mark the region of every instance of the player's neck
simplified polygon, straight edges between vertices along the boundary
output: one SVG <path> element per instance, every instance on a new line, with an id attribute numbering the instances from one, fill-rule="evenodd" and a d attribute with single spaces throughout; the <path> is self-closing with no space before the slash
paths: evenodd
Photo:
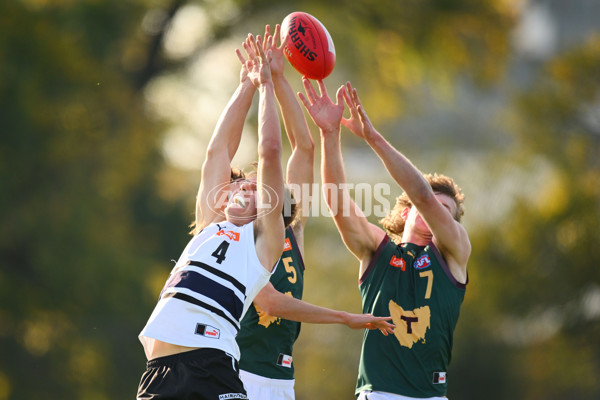
<path id="1" fill-rule="evenodd" d="M 410 243 L 415 244 L 419 246 L 425 246 L 431 242 L 433 237 L 429 232 L 429 234 L 421 233 L 414 231 L 409 230 L 405 230 L 403 233 L 401 243 Z"/>

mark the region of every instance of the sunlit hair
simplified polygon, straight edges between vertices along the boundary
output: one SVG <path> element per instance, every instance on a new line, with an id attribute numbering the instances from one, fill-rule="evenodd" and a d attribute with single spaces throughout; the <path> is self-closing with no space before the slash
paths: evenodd
<path id="1" fill-rule="evenodd" d="M 455 200 L 456 208 L 454 219 L 459 222 L 464 214 L 464 195 L 458 185 L 450 178 L 444 175 L 433 174 L 425 174 L 424 177 L 430 184 L 434 193 L 439 194 L 444 194 Z M 393 241 L 399 243 L 403 234 L 405 222 L 402 216 L 402 211 L 413 206 L 406 193 L 402 193 L 396 200 L 396 204 L 389 214 L 379 221 Z"/>

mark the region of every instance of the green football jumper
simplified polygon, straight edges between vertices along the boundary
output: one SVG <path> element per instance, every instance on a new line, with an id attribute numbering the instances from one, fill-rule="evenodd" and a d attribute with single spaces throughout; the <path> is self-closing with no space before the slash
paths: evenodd
<path id="1" fill-rule="evenodd" d="M 236 339 L 241 350 L 240 369 L 266 378 L 294 380 L 294 366 L 292 360 L 293 345 L 300 334 L 301 323 L 271 316 L 261 311 L 253 302 L 241 322 L 241 328 Z M 286 230 L 286 237 L 284 250 L 280 260 L 270 280 L 276 290 L 280 292 L 298 299 L 302 299 L 304 280 L 303 281 L 304 263 L 294 235 L 292 230 L 289 226 Z"/>
<path id="2" fill-rule="evenodd" d="M 386 236 L 378 248 L 359 283 L 364 313 L 376 315 L 391 315 L 396 326 L 394 335 L 384 336 L 379 330 L 366 330 L 364 334 L 356 393 L 366 390 L 387 392 L 410 397 L 425 398 L 445 395 L 447 386 L 446 372 L 450 362 L 454 331 L 459 315 L 466 287 L 454 279 L 437 248 L 431 243 L 424 247 L 409 243 L 397 245 Z"/>

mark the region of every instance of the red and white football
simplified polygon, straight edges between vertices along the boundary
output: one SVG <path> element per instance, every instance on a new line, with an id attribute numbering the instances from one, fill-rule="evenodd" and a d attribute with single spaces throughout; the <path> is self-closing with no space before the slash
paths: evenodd
<path id="1" fill-rule="evenodd" d="M 283 51 L 286 58 L 295 69 L 302 75 L 314 80 L 321 80 L 328 76 L 334 68 L 336 56 L 333 40 L 327 30 L 321 22 L 310 14 L 303 12 L 293 12 L 284 19 L 281 26 L 281 41 L 284 45 Z"/>

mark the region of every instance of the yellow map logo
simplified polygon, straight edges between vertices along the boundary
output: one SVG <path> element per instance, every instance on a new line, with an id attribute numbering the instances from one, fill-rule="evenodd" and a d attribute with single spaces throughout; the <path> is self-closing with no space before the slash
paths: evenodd
<path id="1" fill-rule="evenodd" d="M 279 324 L 281 320 L 280 319 L 279 317 L 275 317 L 268 314 L 264 311 L 255 303 L 254 304 L 255 308 L 259 317 L 259 321 L 258 324 L 263 326 L 267 328 L 272 324 L 275 323 Z M 292 292 L 290 292 L 283 293 L 288 296 L 293 297 L 291 293 Z"/>
<path id="2" fill-rule="evenodd" d="M 401 306 L 397 305 L 394 301 L 390 300 L 389 305 L 389 309 L 393 322 L 397 326 L 393 333 L 402 346 L 412 348 L 413 344 L 419 341 L 425 342 L 425 336 L 426 332 L 430 327 L 430 320 L 431 314 L 428 306 L 421 307 L 412 311 L 404 310 Z"/>

